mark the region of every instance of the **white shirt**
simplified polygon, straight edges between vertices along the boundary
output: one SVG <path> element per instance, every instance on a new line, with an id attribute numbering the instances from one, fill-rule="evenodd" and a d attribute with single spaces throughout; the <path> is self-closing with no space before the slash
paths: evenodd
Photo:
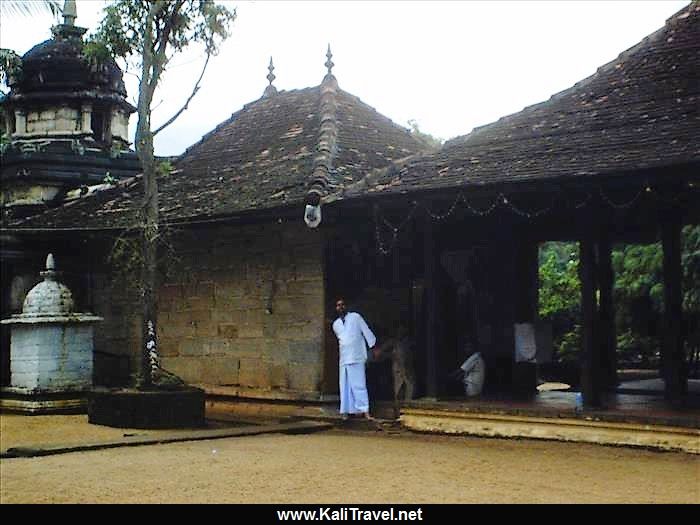
<path id="1" fill-rule="evenodd" d="M 367 344 L 371 349 L 376 343 L 376 338 L 360 314 L 353 312 L 348 312 L 343 319 L 339 318 L 335 320 L 332 326 L 339 342 L 340 366 L 344 365 L 358 363 L 364 363 L 367 359 Z"/>
<path id="2" fill-rule="evenodd" d="M 485 372 L 485 363 L 479 352 L 476 352 L 467 359 L 460 367 L 464 372 L 463 382 L 465 387 L 466 396 L 475 396 L 480 394 L 483 387 Z"/>

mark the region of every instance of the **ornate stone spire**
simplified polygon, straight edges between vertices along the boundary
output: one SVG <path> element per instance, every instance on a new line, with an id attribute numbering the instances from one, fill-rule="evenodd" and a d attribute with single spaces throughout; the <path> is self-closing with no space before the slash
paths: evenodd
<path id="1" fill-rule="evenodd" d="M 274 69 L 273 60 L 270 56 L 270 62 L 268 68 L 269 72 L 266 78 L 268 79 L 269 83 L 264 92 L 263 98 L 269 97 L 277 94 L 277 89 L 273 86 L 273 82 L 276 77 L 273 72 L 275 68 Z"/>
<path id="2" fill-rule="evenodd" d="M 77 17 L 77 9 L 75 0 L 65 0 L 64 6 L 62 11 L 64 20 L 63 23 L 53 27 L 54 37 L 58 39 L 75 40 L 80 40 L 87 31 L 87 29 L 76 26 L 75 21 Z"/>
<path id="3" fill-rule="evenodd" d="M 63 9 L 64 25 L 71 26 L 75 26 L 75 20 L 77 17 L 77 9 L 75 0 L 65 0 L 64 8 Z"/>
<path id="4" fill-rule="evenodd" d="M 324 65 L 326 66 L 328 71 L 326 76 L 333 76 L 332 71 L 332 69 L 335 65 L 332 60 L 332 54 L 330 46 L 330 44 L 328 44 L 327 53 L 326 52 L 327 60 Z"/>

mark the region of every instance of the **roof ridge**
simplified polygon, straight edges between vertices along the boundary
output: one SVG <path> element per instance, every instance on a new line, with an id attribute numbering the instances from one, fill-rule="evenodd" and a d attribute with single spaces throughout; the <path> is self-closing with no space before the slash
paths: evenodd
<path id="1" fill-rule="evenodd" d="M 315 206 L 319 204 L 321 197 L 325 195 L 331 183 L 331 174 L 337 150 L 338 125 L 337 118 L 337 102 L 336 97 L 339 88 L 337 80 L 331 71 L 333 64 L 331 60 L 329 46 L 327 66 L 328 70 L 320 86 L 319 117 L 320 121 L 319 134 L 316 147 L 317 153 L 313 160 L 311 178 L 305 200 Z"/>

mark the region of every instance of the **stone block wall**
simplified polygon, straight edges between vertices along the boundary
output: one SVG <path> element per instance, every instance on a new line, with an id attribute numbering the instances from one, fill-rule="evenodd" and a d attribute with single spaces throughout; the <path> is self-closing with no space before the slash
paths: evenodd
<path id="1" fill-rule="evenodd" d="M 94 375 L 96 384 L 102 386 L 129 386 L 131 372 L 137 370 L 138 349 L 141 337 L 141 308 L 135 288 L 127 286 L 118 279 L 101 269 L 91 278 L 93 307 L 93 311 L 105 319 L 94 327 Z"/>
<path id="2" fill-rule="evenodd" d="M 77 109 L 68 107 L 60 107 L 38 111 L 31 111 L 27 113 L 27 128 L 26 132 L 29 134 L 51 134 L 57 132 L 72 132 L 80 130 L 81 122 L 80 112 Z"/>
<path id="3" fill-rule="evenodd" d="M 159 293 L 158 349 L 163 367 L 191 384 L 230 387 L 231 391 L 284 399 L 318 396 L 323 374 L 324 295 L 323 254 L 320 234 L 298 223 L 248 226 L 218 226 L 178 233 L 173 239 L 175 255 Z M 95 280 L 95 313 L 106 318 L 96 330 L 96 355 L 101 351 L 131 356 L 131 367 L 135 366 L 137 357 L 130 352 L 137 348 L 140 335 L 140 305 L 135 299 L 104 276 Z"/>
<path id="4" fill-rule="evenodd" d="M 128 143 L 128 135 L 129 115 L 119 110 L 112 110 L 111 117 L 111 122 L 110 126 L 112 138 L 124 140 L 123 141 Z"/>

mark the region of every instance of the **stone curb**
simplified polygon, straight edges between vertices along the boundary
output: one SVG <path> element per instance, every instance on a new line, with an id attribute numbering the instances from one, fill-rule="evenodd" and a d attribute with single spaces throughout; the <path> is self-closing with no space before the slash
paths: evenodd
<path id="1" fill-rule="evenodd" d="M 335 427 L 329 423 L 313 421 L 301 421 L 297 422 L 271 425 L 252 426 L 224 429 L 204 430 L 194 430 L 188 433 L 170 436 L 125 438 L 117 440 L 88 443 L 71 444 L 40 445 L 24 447 L 13 447 L 6 450 L 0 451 L 0 458 L 21 458 L 34 457 L 76 452 L 122 447 L 173 443 L 178 442 L 206 440 L 259 435 L 272 433 L 301 434 L 325 430 Z"/>
<path id="2" fill-rule="evenodd" d="M 502 438 L 519 438 L 588 443 L 599 445 L 638 447 L 651 450 L 683 452 L 700 456 L 700 429 L 694 428 L 602 421 L 591 419 L 529 417 L 506 414 L 486 414 L 428 409 L 408 409 L 402 412 L 401 423 L 405 428 L 418 432 L 453 435 L 467 435 Z"/>

